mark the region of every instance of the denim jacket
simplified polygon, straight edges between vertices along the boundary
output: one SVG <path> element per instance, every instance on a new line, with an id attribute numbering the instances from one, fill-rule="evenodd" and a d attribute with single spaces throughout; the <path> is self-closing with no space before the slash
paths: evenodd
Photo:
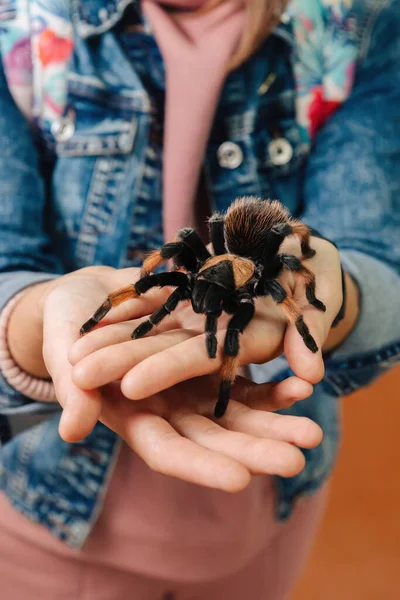
<path id="1" fill-rule="evenodd" d="M 301 64 L 298 32 L 307 31 L 308 21 L 290 11 L 254 56 L 227 77 L 204 159 L 204 179 L 212 208 L 224 211 L 236 196 L 278 197 L 291 211 L 338 245 L 344 267 L 359 284 L 361 295 L 360 319 L 346 341 L 326 359 L 326 375 L 311 397 L 285 412 L 310 417 L 324 428 L 324 440 L 318 448 L 306 451 L 306 467 L 298 477 L 277 479 L 277 517 L 287 518 L 296 499 L 317 489 L 330 474 L 338 447 L 338 398 L 366 385 L 400 360 L 400 321 L 396 315 L 400 294 L 400 181 L 398 171 L 400 148 L 400 0 L 355 0 L 344 27 L 338 16 L 339 6 L 349 2 L 314 1 L 310 6 L 334 6 L 319 23 L 323 36 L 323 58 L 316 46 Z M 26 119 L 18 102 L 18 88 L 25 87 L 37 94 L 37 79 L 31 83 L 32 67 L 19 71 L 19 78 L 10 79 L 10 65 L 25 55 L 10 55 L 10 28 L 20 15 L 20 0 L 8 0 L 0 5 L 0 47 L 3 64 L 0 76 L 0 309 L 24 287 L 88 265 L 105 264 L 120 268 L 139 265 L 144 253 L 162 244 L 161 209 L 162 138 L 165 79 L 163 61 L 148 24 L 142 20 L 139 7 L 128 0 L 53 0 L 40 4 L 56 8 L 73 35 L 73 51 L 68 60 L 67 81 L 59 83 L 61 114 L 33 112 L 33 122 Z M 72 547 L 82 547 L 99 512 L 120 444 L 116 435 L 101 424 L 82 442 L 68 445 L 58 437 L 59 406 L 33 401 L 14 390 L 0 374 L 0 415 L 4 433 L 9 417 L 14 424 L 21 415 L 33 425 L 9 439 L 1 448 L 0 485 L 15 506 L 29 518 L 42 524 Z M 324 107 L 331 114 L 315 136 L 297 110 L 299 96 L 325 84 L 318 80 L 318 66 L 322 60 L 335 66 L 350 41 L 355 50 L 355 72 L 340 108 Z M 266 365 L 251 365 L 252 377 L 257 381 L 286 378 L 289 369 L 283 356 Z M 137 33 L 127 35 L 121 25 L 126 10 L 137 16 Z M 60 75 L 52 71 L 44 73 L 43 79 Z M 306 110 L 310 117 L 316 96 Z M 40 107 L 48 96 L 40 92 Z"/>

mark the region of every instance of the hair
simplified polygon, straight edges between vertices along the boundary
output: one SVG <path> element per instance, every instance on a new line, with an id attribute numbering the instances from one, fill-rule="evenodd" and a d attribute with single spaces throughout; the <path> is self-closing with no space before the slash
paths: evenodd
<path id="1" fill-rule="evenodd" d="M 243 33 L 237 49 L 232 58 L 228 66 L 228 70 L 232 70 L 238 67 L 257 51 L 265 40 L 280 21 L 281 16 L 290 0 L 243 0 L 245 7 L 245 23 Z M 211 10 L 224 2 L 226 0 L 210 0 L 200 12 Z"/>
<path id="2" fill-rule="evenodd" d="M 225 217 L 225 236 L 229 252 L 242 256 L 251 257 L 264 255 L 265 251 L 276 246 L 276 252 L 285 236 L 270 231 L 277 226 L 288 223 L 290 216 L 288 209 L 276 200 L 264 201 L 257 197 L 237 198 L 229 207 Z"/>

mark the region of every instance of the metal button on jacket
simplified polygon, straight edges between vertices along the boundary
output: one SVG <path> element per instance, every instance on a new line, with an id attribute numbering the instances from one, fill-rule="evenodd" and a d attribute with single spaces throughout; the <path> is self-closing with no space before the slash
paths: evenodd
<path id="1" fill-rule="evenodd" d="M 291 159 L 293 155 L 293 150 L 292 146 L 288 140 L 284 138 L 280 137 L 271 141 L 268 146 L 268 150 L 271 162 L 277 166 L 281 166 L 287 164 Z"/>
<path id="2" fill-rule="evenodd" d="M 217 154 L 218 162 L 221 167 L 229 169 L 234 169 L 240 166 L 243 161 L 243 153 L 239 145 L 235 143 L 227 141 L 221 144 L 221 145 L 218 149 Z"/>
<path id="3" fill-rule="evenodd" d="M 98 12 L 98 16 L 100 20 L 104 22 L 105 21 L 108 19 L 109 15 L 107 9 L 103 7 Z"/>
<path id="4" fill-rule="evenodd" d="M 53 122 L 51 126 L 51 132 L 55 139 L 59 142 L 65 142 L 69 140 L 74 135 L 75 129 L 75 125 L 73 119 L 69 116 L 60 118 Z"/>

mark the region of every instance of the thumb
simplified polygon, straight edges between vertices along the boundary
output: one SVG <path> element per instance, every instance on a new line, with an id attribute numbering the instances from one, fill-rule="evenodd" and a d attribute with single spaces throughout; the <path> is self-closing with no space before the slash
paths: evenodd
<path id="1" fill-rule="evenodd" d="M 328 331 L 326 313 L 320 313 L 316 308 L 306 308 L 303 313 L 305 322 L 318 347 L 318 351 L 314 353 L 308 349 L 294 324 L 288 324 L 284 338 L 284 353 L 288 363 L 295 375 L 313 384 L 319 383 L 324 376 L 324 364 L 321 350 L 327 336 Z"/>
<path id="2" fill-rule="evenodd" d="M 314 274 L 316 279 L 316 297 L 326 305 L 325 313 L 308 303 L 302 311 L 304 321 L 315 341 L 318 349 L 315 353 L 308 349 L 294 324 L 288 324 L 284 338 L 284 352 L 290 367 L 297 376 L 313 384 L 319 383 L 324 376 L 324 364 L 322 350 L 334 320 L 342 303 L 342 275 L 340 265 L 340 256 L 336 248 L 328 240 L 313 238 L 313 246 L 317 251 L 316 255 L 307 261 L 307 265 Z M 295 291 L 297 296 L 302 298 L 302 304 L 307 301 L 303 282 L 297 279 Z"/>

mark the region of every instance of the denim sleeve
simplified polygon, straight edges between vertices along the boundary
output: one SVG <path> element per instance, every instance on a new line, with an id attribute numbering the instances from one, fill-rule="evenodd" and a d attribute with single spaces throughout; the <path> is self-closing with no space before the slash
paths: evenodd
<path id="1" fill-rule="evenodd" d="M 46 204 L 45 185 L 40 173 L 39 157 L 35 148 L 29 125 L 17 108 L 9 92 L 0 60 L 0 243 L 0 311 L 14 295 L 27 286 L 55 277 L 62 272 L 62 266 L 56 257 L 52 254 L 50 238 L 46 233 L 45 219 L 46 215 Z M 30 400 L 10 387 L 0 373 L 0 413 L 7 413 L 45 410 L 46 407 Z"/>
<path id="2" fill-rule="evenodd" d="M 361 7 L 360 56 L 353 90 L 348 100 L 327 123 L 318 136 L 309 164 L 304 187 L 305 208 L 303 217 L 311 226 L 336 243 L 340 250 L 344 267 L 357 282 L 361 293 L 361 314 L 355 329 L 342 346 L 327 359 L 325 385 L 337 395 L 348 393 L 368 383 L 400 360 L 400 321 L 398 314 L 400 291 L 400 18 L 400 0 L 373 1 L 367 0 Z"/>

